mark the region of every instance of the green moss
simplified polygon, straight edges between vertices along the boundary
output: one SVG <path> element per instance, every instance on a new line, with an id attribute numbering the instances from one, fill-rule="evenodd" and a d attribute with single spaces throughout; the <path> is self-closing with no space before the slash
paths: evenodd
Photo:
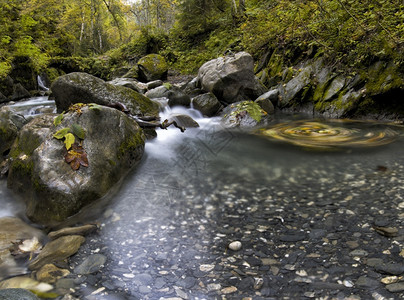
<path id="1" fill-rule="evenodd" d="M 130 136 L 121 144 L 119 148 L 118 159 L 121 159 L 125 154 L 137 151 L 139 147 L 144 146 L 145 141 L 145 137 L 143 132 L 139 127 L 139 129 L 136 134 Z"/>
<path id="2" fill-rule="evenodd" d="M 138 60 L 138 65 L 141 66 L 151 73 L 155 74 L 156 77 L 160 77 L 164 75 L 168 70 L 168 66 L 166 60 L 161 55 L 155 54 L 150 54 Z"/>
<path id="3" fill-rule="evenodd" d="M 378 62 L 363 73 L 362 72 L 362 76 L 368 80 L 365 87 L 369 95 L 381 94 L 395 88 L 404 88 L 404 81 L 402 76 L 398 71 L 396 66 L 392 63 L 387 65 L 383 62 Z"/>

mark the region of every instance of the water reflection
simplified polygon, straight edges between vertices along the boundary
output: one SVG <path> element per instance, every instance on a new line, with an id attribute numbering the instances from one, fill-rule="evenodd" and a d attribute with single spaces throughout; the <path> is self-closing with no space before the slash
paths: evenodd
<path id="1" fill-rule="evenodd" d="M 324 121 L 304 120 L 290 122 L 277 124 L 268 128 L 259 130 L 257 133 L 266 137 L 313 149 L 321 149 L 325 150 L 352 147 L 371 147 L 385 145 L 395 141 L 403 131 L 403 127 L 397 125 L 378 123 L 380 122 L 366 122 L 350 120 L 330 120 Z"/>

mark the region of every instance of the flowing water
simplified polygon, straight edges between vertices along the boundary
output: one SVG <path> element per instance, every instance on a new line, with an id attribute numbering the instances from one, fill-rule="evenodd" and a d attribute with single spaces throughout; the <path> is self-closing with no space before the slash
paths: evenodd
<path id="1" fill-rule="evenodd" d="M 101 253 L 107 256 L 107 262 L 100 277 L 80 283 L 80 294 L 87 295 L 92 293 L 107 294 L 112 291 L 134 296 L 140 299 L 158 299 L 162 297 L 181 297 L 188 293 L 189 299 L 202 299 L 216 293 L 213 284 L 220 283 L 221 278 L 227 274 L 222 270 L 224 262 L 221 256 L 226 256 L 226 246 L 231 240 L 238 239 L 247 244 L 267 243 L 270 236 L 263 233 L 269 221 L 278 218 L 284 222 L 298 217 L 295 207 L 299 201 L 307 201 L 309 206 L 317 201 L 325 206 L 354 197 L 365 209 L 373 196 L 384 202 L 387 193 L 392 190 L 399 202 L 404 193 L 401 187 L 404 182 L 404 147 L 403 130 L 400 126 L 360 122 L 323 121 L 313 120 L 305 121 L 295 116 L 283 116 L 261 135 L 256 132 L 224 128 L 217 118 L 205 119 L 196 111 L 183 108 L 176 108 L 163 114 L 162 120 L 171 112 L 189 114 L 198 121 L 201 127 L 187 129 L 183 134 L 176 127 L 158 131 L 158 137 L 146 144 L 144 158 L 136 169 L 128 177 L 102 216 L 96 219 L 101 225 L 99 233 L 91 237 L 71 262 L 76 265 L 92 253 Z M 15 214 L 19 209 L 12 204 L 13 196 L 6 190 L 5 181 L 0 181 L 0 216 Z M 202 266 L 211 267 L 221 276 L 204 276 Z M 387 186 L 380 185 L 378 181 L 382 172 Z M 263 228 L 259 237 L 253 237 L 256 228 Z M 390 204 L 386 204 L 386 211 L 394 209 Z M 306 207 L 308 215 L 313 207 Z"/>

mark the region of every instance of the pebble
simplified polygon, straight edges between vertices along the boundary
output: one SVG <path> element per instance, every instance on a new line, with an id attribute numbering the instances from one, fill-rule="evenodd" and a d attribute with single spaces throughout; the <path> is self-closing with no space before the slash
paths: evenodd
<path id="1" fill-rule="evenodd" d="M 237 291 L 237 288 L 234 286 L 231 286 L 221 289 L 221 293 L 224 294 L 229 294 L 233 293 Z"/>
<path id="2" fill-rule="evenodd" d="M 404 273 L 404 264 L 396 263 L 380 263 L 375 266 L 375 270 L 380 273 L 384 274 L 395 275 L 400 275 Z"/>
<path id="3" fill-rule="evenodd" d="M 374 228 L 376 232 L 384 236 L 389 237 L 396 237 L 398 234 L 398 229 L 395 227 L 381 227 L 375 226 Z"/>
<path id="4" fill-rule="evenodd" d="M 395 283 L 386 285 L 386 289 L 391 292 L 395 293 L 396 292 L 400 292 L 404 291 L 404 282 L 398 282 L 400 283 Z"/>
<path id="5" fill-rule="evenodd" d="M 381 279 L 381 282 L 385 284 L 389 284 L 396 283 L 399 279 L 399 277 L 395 276 L 387 276 L 389 277 L 385 277 Z"/>
<path id="6" fill-rule="evenodd" d="M 95 273 L 99 271 L 102 268 L 106 261 L 107 257 L 101 254 L 94 254 L 89 256 L 88 256 L 83 262 L 74 269 L 74 274 L 85 275 Z"/>
<path id="7" fill-rule="evenodd" d="M 228 247 L 230 250 L 237 251 L 241 249 L 242 247 L 242 243 L 239 241 L 234 241 L 230 243 Z"/>
<path id="8" fill-rule="evenodd" d="M 207 264 L 202 264 L 204 265 L 200 265 L 199 270 L 203 272 L 208 272 L 214 269 L 215 267 L 215 265 Z"/>

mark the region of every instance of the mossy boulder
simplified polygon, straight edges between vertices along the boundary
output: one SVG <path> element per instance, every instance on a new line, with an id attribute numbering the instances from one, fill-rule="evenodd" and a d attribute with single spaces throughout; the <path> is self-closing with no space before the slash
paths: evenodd
<path id="1" fill-rule="evenodd" d="M 95 103 L 103 105 L 108 105 L 119 102 L 125 105 L 132 115 L 143 116 L 158 116 L 158 105 L 143 95 L 129 88 L 122 86 L 118 86 L 107 83 L 101 79 L 86 73 L 76 72 L 61 76 L 55 80 L 51 86 L 52 95 L 54 96 L 58 112 L 66 111 L 72 103 Z"/>
<path id="2" fill-rule="evenodd" d="M 26 121 L 23 116 L 18 114 L 11 108 L 7 106 L 0 107 L 0 162 L 2 162 L 4 156 L 8 151 L 11 147 L 16 137 L 18 132 L 25 123 Z"/>
<path id="3" fill-rule="evenodd" d="M 165 59 L 161 55 L 155 54 L 150 54 L 143 57 L 137 62 L 138 68 L 139 80 L 147 82 L 155 80 L 161 79 L 163 80 L 167 78 L 168 69 L 168 65 Z"/>
<path id="4" fill-rule="evenodd" d="M 60 124 L 56 128 L 53 124 L 56 115 L 50 114 L 37 117 L 23 127 L 19 133 L 10 153 L 12 160 L 10 167 L 7 186 L 22 196 L 27 205 L 26 212 L 28 217 L 34 222 L 46 225 L 56 224 L 77 213 L 84 207 L 106 195 L 139 161 L 143 155 L 145 138 L 143 132 L 135 121 L 122 112 L 112 108 L 101 106 L 92 107 L 84 106 L 81 110 L 81 115 L 77 112 L 68 112 Z M 85 136 L 81 143 L 87 155 L 88 167 L 81 166 L 78 170 L 74 170 L 64 159 L 67 152 L 65 145 L 62 141 L 53 137 L 56 132 L 63 128 L 72 128 L 74 123 L 84 129 Z"/>

